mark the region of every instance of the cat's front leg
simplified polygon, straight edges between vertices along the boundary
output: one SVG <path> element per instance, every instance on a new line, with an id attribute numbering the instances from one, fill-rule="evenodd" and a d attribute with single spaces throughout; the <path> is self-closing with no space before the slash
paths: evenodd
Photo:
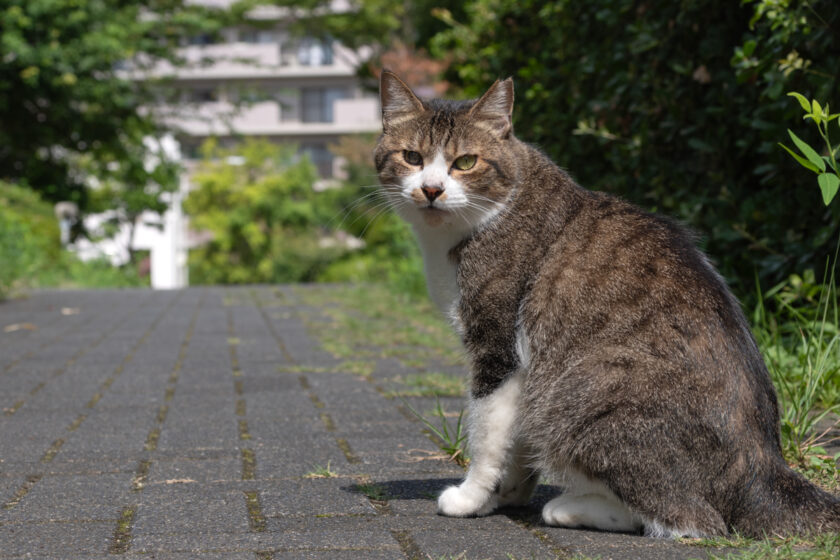
<path id="1" fill-rule="evenodd" d="M 438 512 L 446 516 L 463 517 L 487 515 L 500 505 L 500 495 L 506 467 L 510 465 L 516 439 L 516 421 L 519 414 L 521 387 L 521 374 L 514 374 L 489 395 L 472 399 L 469 404 L 469 442 L 471 461 L 465 480 L 459 485 L 450 487 L 441 494 L 438 501 Z"/>

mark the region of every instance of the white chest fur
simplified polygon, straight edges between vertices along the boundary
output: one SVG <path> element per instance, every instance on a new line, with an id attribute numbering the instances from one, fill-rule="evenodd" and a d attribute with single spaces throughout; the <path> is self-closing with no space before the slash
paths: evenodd
<path id="1" fill-rule="evenodd" d="M 448 315 L 459 296 L 458 291 L 455 265 L 449 257 L 449 251 L 469 234 L 469 229 L 445 223 L 433 228 L 416 225 L 415 229 L 420 247 L 423 254 L 424 268 L 429 293 L 432 300 L 443 313 Z"/>

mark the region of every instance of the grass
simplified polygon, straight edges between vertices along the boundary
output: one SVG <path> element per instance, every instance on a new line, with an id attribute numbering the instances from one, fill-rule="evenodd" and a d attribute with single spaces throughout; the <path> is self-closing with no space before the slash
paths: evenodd
<path id="1" fill-rule="evenodd" d="M 316 465 L 313 468 L 313 470 L 303 476 L 303 478 L 308 479 L 319 479 L 334 478 L 338 476 L 338 474 L 331 470 L 331 463 L 329 460 L 326 466 Z"/>
<path id="2" fill-rule="evenodd" d="M 728 552 L 724 555 L 710 554 L 708 558 L 732 560 L 736 559 L 743 560 L 833 560 L 840 557 L 840 533 L 825 533 L 811 536 L 785 537 L 771 537 L 764 539 L 751 539 L 735 535 L 727 538 L 705 539 L 680 539 L 684 544 L 709 548 L 740 549 Z"/>
<path id="3" fill-rule="evenodd" d="M 312 314 L 303 318 L 312 334 L 321 341 L 323 348 L 339 359 L 349 361 L 364 361 L 394 358 L 407 368 L 421 372 L 430 370 L 430 365 L 463 366 L 464 362 L 461 348 L 448 325 L 428 301 L 392 293 L 387 287 L 377 285 L 333 286 L 332 287 L 312 286 L 295 288 L 295 292 L 304 302 L 320 309 L 320 316 Z"/>
<path id="4" fill-rule="evenodd" d="M 432 414 L 440 418 L 441 422 L 439 427 L 413 408 L 404 398 L 403 404 L 437 437 L 439 447 L 455 462 L 464 468 L 468 465 L 469 459 L 466 448 L 466 439 L 467 435 L 463 420 L 464 410 L 460 411 L 455 425 L 450 427 L 446 414 L 439 400 L 436 401 L 436 408 Z"/>
<path id="5" fill-rule="evenodd" d="M 404 385 L 405 389 L 387 392 L 387 396 L 412 397 L 456 397 L 464 395 L 465 389 L 465 384 L 462 377 L 440 372 L 431 372 L 429 373 L 412 375 L 394 378 L 394 382 Z"/>
<path id="6" fill-rule="evenodd" d="M 384 502 L 390 499 L 390 497 L 382 486 L 375 483 L 361 483 L 354 486 L 354 489 L 358 492 L 364 495 L 369 499 L 378 502 Z"/>
<path id="7" fill-rule="evenodd" d="M 761 295 L 753 315 L 753 330 L 779 395 L 782 445 L 786 460 L 801 472 L 830 489 L 840 489 L 840 478 L 837 467 L 838 455 L 829 456 L 823 447 L 832 441 L 828 433 L 838 425 L 836 418 L 840 408 L 840 332 L 838 328 L 838 304 L 834 275 L 827 275 L 828 280 L 817 287 L 797 276 Z M 775 313 L 768 313 L 767 302 L 777 308 Z"/>

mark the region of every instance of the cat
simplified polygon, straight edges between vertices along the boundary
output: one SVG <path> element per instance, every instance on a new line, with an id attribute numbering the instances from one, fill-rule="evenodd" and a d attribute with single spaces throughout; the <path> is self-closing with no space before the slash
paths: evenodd
<path id="1" fill-rule="evenodd" d="M 430 298 L 451 318 L 469 356 L 468 439 L 472 458 L 463 483 L 447 488 L 438 498 L 439 514 L 458 517 L 485 516 L 500 507 L 528 504 L 540 474 L 555 476 L 565 490 L 542 508 L 546 525 L 644 533 L 656 537 L 715 537 L 735 531 L 747 536 L 840 529 L 840 502 L 790 469 L 782 458 L 776 391 L 739 305 L 707 258 L 695 246 L 694 237 L 674 221 L 648 213 L 616 197 L 583 189 L 539 150 L 515 138 L 512 127 L 513 81 L 497 81 L 476 101 L 421 100 L 394 73 L 382 71 L 380 85 L 383 131 L 373 154 L 383 193 L 415 233 L 422 252 Z"/>

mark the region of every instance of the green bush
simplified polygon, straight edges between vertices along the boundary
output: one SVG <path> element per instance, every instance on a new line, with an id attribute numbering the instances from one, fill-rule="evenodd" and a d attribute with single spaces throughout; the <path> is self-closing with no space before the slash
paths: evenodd
<path id="1" fill-rule="evenodd" d="M 110 288 L 148 285 L 147 279 L 141 278 L 134 267 L 114 267 L 104 259 L 85 262 L 61 247 L 59 227 L 51 204 L 43 201 L 38 194 L 29 189 L 6 183 L 0 181 L 0 300 L 7 298 L 26 288 Z"/>
<path id="2" fill-rule="evenodd" d="M 211 235 L 209 242 L 191 251 L 189 261 L 191 282 L 198 284 L 221 284 L 310 281 L 315 279 L 319 270 L 332 258 L 333 251 L 321 249 L 318 245 L 318 225 L 327 221 L 327 211 L 315 202 L 319 194 L 312 188 L 317 177 L 315 168 L 308 159 L 298 157 L 293 147 L 279 146 L 263 140 L 249 140 L 232 149 L 222 149 L 212 140 L 203 147 L 205 158 L 193 178 L 196 187 L 184 201 L 184 209 L 191 217 L 191 227 Z"/>
<path id="3" fill-rule="evenodd" d="M 374 184 L 364 184 L 374 176 L 369 161 L 372 149 L 370 138 L 355 137 L 346 140 L 358 157 L 351 157 L 347 179 L 340 187 L 319 191 L 312 189 L 317 178 L 314 166 L 305 158 L 299 157 L 292 146 L 279 146 L 263 140 L 249 140 L 231 149 L 221 149 L 213 140 L 204 146 L 205 159 L 193 177 L 196 187 L 184 202 L 185 211 L 191 216 L 191 227 L 212 237 L 209 242 L 190 251 L 190 281 L 197 284 L 271 283 L 282 282 L 385 282 L 404 293 L 418 295 L 424 292 L 422 264 L 411 233 L 405 224 L 388 212 Z M 364 247 L 352 250 L 332 238 L 339 229 L 364 240 Z"/>
<path id="4" fill-rule="evenodd" d="M 618 193 L 640 205 L 681 218 L 706 236 L 706 248 L 741 296 L 751 293 L 756 267 L 764 285 L 771 285 L 805 268 L 819 268 L 833 249 L 840 223 L 840 207 L 825 208 L 811 178 L 801 175 L 796 163 L 777 145 L 800 120 L 800 107 L 784 95 L 788 91 L 800 91 L 809 98 L 837 99 L 840 74 L 840 4 L 834 0 L 806 2 L 699 0 L 638 2 L 631 0 L 556 1 L 514 0 L 474 0 L 465 5 L 467 18 L 450 21 L 452 28 L 433 39 L 436 54 L 452 59 L 448 80 L 462 87 L 465 95 L 478 95 L 497 77 L 514 76 L 517 88 L 515 126 L 521 138 L 539 145 L 586 187 Z M 813 130 L 803 140 L 818 146 L 820 138 Z"/>
<path id="5" fill-rule="evenodd" d="M 5 299 L 18 290 L 31 284 L 33 276 L 45 269 L 58 259 L 61 252 L 58 226 L 50 204 L 43 202 L 37 194 L 30 190 L 6 183 L 0 181 L 0 299 Z"/>

